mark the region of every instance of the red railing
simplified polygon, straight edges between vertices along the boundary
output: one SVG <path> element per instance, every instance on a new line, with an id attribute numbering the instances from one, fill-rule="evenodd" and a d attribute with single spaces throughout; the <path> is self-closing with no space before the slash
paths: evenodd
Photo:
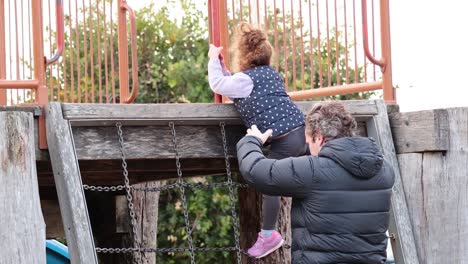
<path id="1" fill-rule="evenodd" d="M 124 0 L 95 1 L 81 0 L 25 0 L 21 1 L 0 1 L 0 105 L 12 105 L 26 103 L 44 104 L 50 101 L 112 103 L 133 101 L 138 90 L 137 72 L 135 18 L 133 11 Z M 242 20 L 262 25 L 268 32 L 276 54 L 273 64 L 284 76 L 287 88 L 293 98 L 298 100 L 322 96 L 383 89 L 383 98 L 388 102 L 395 102 L 392 78 L 389 19 L 389 0 L 309 0 L 223 0 L 219 1 L 209 0 L 210 42 L 224 46 L 224 56 L 227 66 L 230 61 L 229 51 L 230 35 L 235 24 Z M 127 11 L 130 18 L 130 37 L 127 31 Z M 220 103 L 221 98 L 217 96 L 215 100 Z M 128 47 L 131 51 L 129 60 Z"/>
<path id="2" fill-rule="evenodd" d="M 300 100 L 318 97 L 377 90 L 382 90 L 384 99 L 390 103 L 396 102 L 392 80 L 389 14 L 389 0 L 352 1 L 348 0 L 289 0 L 226 0 L 216 1 L 209 1 L 210 42 L 224 47 L 223 54 L 224 58 L 229 58 L 229 46 L 234 27 L 240 20 L 259 25 L 267 31 L 275 51 L 275 57 L 273 64 L 283 75 L 287 89 L 293 99 Z M 377 55 L 382 59 L 376 59 Z"/>
<path id="3" fill-rule="evenodd" d="M 136 36 L 135 15 L 125 0 L 96 1 L 74 0 L 36 0 L 8 1 L 0 0 L 0 105 L 20 105 L 31 104 L 44 106 L 50 101 L 94 103 L 131 103 L 135 99 L 138 89 L 138 79 L 136 52 Z M 45 125 L 45 115 L 40 115 L 39 120 L 39 144 L 41 148 L 46 148 Z M 127 43 L 131 43 L 132 91 L 130 94 L 129 79 L 128 50 Z M 131 36 L 128 42 L 126 12 L 130 13 Z M 116 42 L 120 43 L 116 51 L 113 47 Z M 120 97 L 115 93 L 120 91 Z M 118 55 L 119 60 L 113 59 Z"/>
<path id="4" fill-rule="evenodd" d="M 136 52 L 136 36 L 135 15 L 125 0 L 96 1 L 80 0 L 20 0 L 4 1 L 0 0 L 0 105 L 36 104 L 43 105 L 50 101 L 94 103 L 130 103 L 135 99 L 138 89 L 138 79 Z M 127 13 L 129 14 L 131 31 L 127 36 Z M 129 66 L 128 43 L 131 43 L 130 48 L 131 76 L 129 77 Z"/>

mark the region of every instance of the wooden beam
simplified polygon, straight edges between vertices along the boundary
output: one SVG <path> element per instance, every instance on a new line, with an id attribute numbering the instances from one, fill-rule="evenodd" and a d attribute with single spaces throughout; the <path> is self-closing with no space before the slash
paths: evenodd
<path id="1" fill-rule="evenodd" d="M 124 139 L 124 144 L 125 154 L 128 159 L 174 159 L 174 154 L 172 147 L 172 135 L 169 126 L 156 126 L 142 127 L 134 126 L 132 127 L 122 127 Z M 73 128 L 73 135 L 75 142 L 77 155 L 80 160 L 113 159 L 121 160 L 119 140 L 116 126 L 110 126 L 108 127 L 77 127 Z M 179 152 L 182 158 L 215 158 L 224 157 L 221 131 L 219 126 L 176 126 L 177 144 L 179 148 Z M 234 127 L 226 127 L 227 136 L 229 147 L 229 155 L 235 158 L 235 145 L 240 138 L 244 135 L 246 130 L 243 126 L 236 126 Z"/>
<path id="2" fill-rule="evenodd" d="M 0 112 L 0 211 L 2 215 L 0 219 L 0 263 L 46 263 L 45 248 L 45 226 L 41 209 L 35 163 L 33 118 L 31 113 L 17 112 Z"/>
<path id="3" fill-rule="evenodd" d="M 72 121 L 107 120 L 139 120 L 145 125 L 144 121 L 148 122 L 152 121 L 155 125 L 157 121 L 161 122 L 176 121 L 180 122 L 194 120 L 200 126 L 202 122 L 216 124 L 222 121 L 238 121 L 239 116 L 233 104 L 216 104 L 192 103 L 190 104 L 120 104 L 116 105 L 106 104 L 62 104 L 64 118 Z M 374 101 L 356 101 L 351 100 L 343 102 L 348 110 L 355 115 L 374 115 L 378 113 Z M 305 101 L 306 102 L 295 102 L 303 112 L 307 112 L 317 102 Z"/>
<path id="4" fill-rule="evenodd" d="M 449 123 L 447 110 L 443 109 L 436 110 L 420 111 L 415 112 L 397 113 L 389 113 L 390 125 L 392 131 L 397 154 L 406 153 L 426 152 L 431 151 L 447 151 L 449 147 Z"/>
<path id="5" fill-rule="evenodd" d="M 46 226 L 46 238 L 50 239 L 59 238 L 64 238 L 65 236 L 59 205 L 57 200 L 41 200 L 41 205 L 44 218 Z"/>
<path id="6" fill-rule="evenodd" d="M 46 113 L 47 117 L 47 136 L 50 156 L 52 163 L 59 202 L 71 259 L 71 263 L 81 263 L 98 264 L 86 203 L 81 181 L 81 177 L 70 128 L 68 121 L 64 120 L 63 117 L 60 104 L 52 102 L 48 105 Z"/>
<path id="7" fill-rule="evenodd" d="M 392 247 L 395 258 L 398 263 L 407 264 L 417 264 L 419 263 L 413 231 L 401 178 L 398 163 L 396 156 L 385 103 L 379 100 L 380 101 L 375 101 L 379 114 L 374 117 L 374 125 L 368 128 L 368 132 L 370 137 L 378 138 L 383 152 L 384 157 L 394 169 L 395 177 L 395 182 L 393 188 L 391 214 L 391 219 L 389 229 L 390 234 L 394 234 L 395 239 L 391 239 Z"/>
<path id="8" fill-rule="evenodd" d="M 34 117 L 37 117 L 42 115 L 42 109 L 44 109 L 40 106 L 34 105 L 30 105 L 28 106 L 0 106 L 0 112 L 4 112 L 6 111 L 11 112 L 15 111 L 22 112 L 28 112 L 32 113 Z"/>

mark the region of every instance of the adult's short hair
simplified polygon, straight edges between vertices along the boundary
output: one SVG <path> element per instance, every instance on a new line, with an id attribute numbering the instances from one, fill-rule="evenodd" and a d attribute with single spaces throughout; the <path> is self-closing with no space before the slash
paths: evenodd
<path id="1" fill-rule="evenodd" d="M 325 142 L 335 139 L 345 137 L 351 137 L 355 135 L 357 124 L 355 120 L 349 112 L 345 108 L 343 104 L 337 101 L 325 101 L 314 105 L 308 113 L 306 117 L 306 133 L 314 139 L 319 131 L 323 137 Z"/>

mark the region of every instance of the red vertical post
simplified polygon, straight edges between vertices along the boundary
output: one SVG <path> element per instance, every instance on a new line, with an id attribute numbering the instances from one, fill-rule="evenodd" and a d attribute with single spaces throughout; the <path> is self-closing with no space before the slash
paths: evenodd
<path id="1" fill-rule="evenodd" d="M 212 44 L 216 46 L 223 46 L 222 56 L 223 55 L 225 65 L 229 68 L 229 40 L 228 33 L 227 10 L 227 5 L 226 0 L 208 0 L 209 28 L 209 39 Z M 219 94 L 214 94 L 214 103 L 221 103 L 224 101 L 222 96 Z"/>
<path id="2" fill-rule="evenodd" d="M 126 10 L 122 6 L 127 2 L 124 0 L 119 0 L 118 3 L 118 51 L 119 63 L 118 61 L 119 69 L 119 77 L 120 99 L 120 103 L 124 103 L 129 96 L 129 87 L 128 64 L 129 64 L 128 59 L 128 50 L 127 27 Z"/>
<path id="3" fill-rule="evenodd" d="M 396 104 L 396 99 L 395 90 L 393 86 L 392 79 L 392 70 L 391 49 L 390 26 L 390 15 L 389 0 L 381 0 L 380 3 L 381 30 L 381 44 L 382 54 L 383 60 L 385 64 L 382 70 L 383 76 L 382 75 L 383 88 L 383 96 L 386 103 L 392 104 Z"/>
<path id="4" fill-rule="evenodd" d="M 43 17 L 42 6 L 42 0 L 32 0 L 32 19 L 33 47 L 34 73 L 34 77 L 38 82 L 38 87 L 36 93 L 36 103 L 44 107 L 48 102 L 48 90 L 46 86 L 45 79 L 45 66 L 46 62 L 44 58 L 43 35 L 43 26 L 42 21 Z M 45 117 L 44 112 L 39 118 L 39 146 L 42 150 L 47 148 L 46 134 L 45 127 Z"/>
<path id="5" fill-rule="evenodd" d="M 6 49 L 5 40 L 6 42 L 5 35 L 5 25 L 4 0 L 0 0 L 0 80 L 2 80 L 6 79 Z M 6 90 L 0 88 L 0 105 L 6 105 L 7 103 Z"/>

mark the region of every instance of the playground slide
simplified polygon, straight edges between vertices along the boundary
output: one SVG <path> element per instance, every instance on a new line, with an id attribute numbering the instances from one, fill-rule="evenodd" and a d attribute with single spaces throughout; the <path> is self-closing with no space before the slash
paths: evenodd
<path id="1" fill-rule="evenodd" d="M 46 258 L 47 264 L 70 264 L 70 260 L 67 246 L 66 246 L 59 242 L 55 240 L 46 240 Z"/>

